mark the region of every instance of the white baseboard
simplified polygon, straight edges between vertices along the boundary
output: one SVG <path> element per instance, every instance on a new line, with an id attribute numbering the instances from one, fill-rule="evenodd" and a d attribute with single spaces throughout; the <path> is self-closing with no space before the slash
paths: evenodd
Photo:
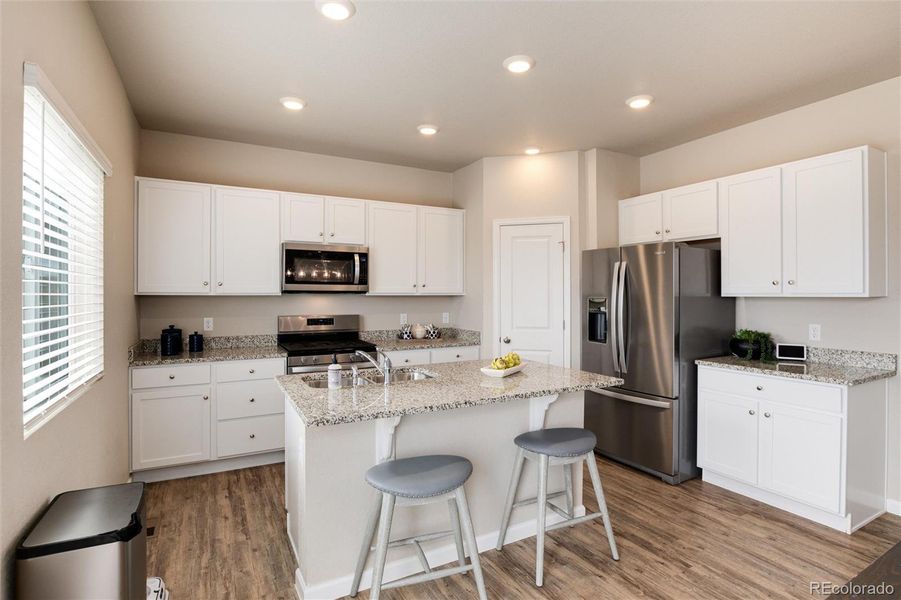
<path id="1" fill-rule="evenodd" d="M 298 567 L 295 573 L 295 591 L 301 600 L 334 600 L 348 595 L 352 586 L 353 572 L 315 585 L 307 585 Z M 390 581 L 418 573 L 423 570 L 417 557 L 411 556 L 386 562 L 383 580 Z M 451 542 L 425 551 L 429 564 L 434 568 L 457 560 L 455 543 Z M 530 519 L 510 526 L 507 532 L 505 545 L 536 535 L 536 519 Z M 477 545 L 480 553 L 496 548 L 499 530 L 494 530 L 477 536 Z M 363 572 L 360 590 L 365 590 L 371 588 L 372 572 L 371 566 Z M 550 512 L 547 521 L 548 525 L 560 522 L 564 519 L 556 513 Z M 582 516 L 586 514 L 584 505 L 579 505 L 573 510 L 576 517 Z"/>
<path id="2" fill-rule="evenodd" d="M 886 511 L 892 514 L 901 516 L 901 500 L 887 499 L 886 502 Z"/>
<path id="3" fill-rule="evenodd" d="M 190 477 L 233 470 L 284 462 L 284 450 L 269 452 L 218 460 L 133 472 L 132 477 L 133 481 L 153 482 Z"/>

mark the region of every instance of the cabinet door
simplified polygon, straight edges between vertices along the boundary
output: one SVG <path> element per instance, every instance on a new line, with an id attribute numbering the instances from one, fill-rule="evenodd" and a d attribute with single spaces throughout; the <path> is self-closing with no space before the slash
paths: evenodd
<path id="1" fill-rule="evenodd" d="M 717 182 L 711 181 L 664 191 L 662 197 L 662 202 L 664 233 L 664 238 L 668 240 L 697 239 L 717 237 L 718 231 Z"/>
<path id="2" fill-rule="evenodd" d="M 279 193 L 259 190 L 216 187 L 214 197 L 214 242 L 216 262 L 216 284 L 213 293 L 239 295 L 280 294 L 280 246 L 278 241 L 279 221 Z"/>
<path id="3" fill-rule="evenodd" d="M 619 245 L 624 245 L 648 242 L 659 241 L 663 239 L 662 215 L 662 194 L 654 193 L 620 201 L 618 206 L 619 210 Z"/>
<path id="4" fill-rule="evenodd" d="M 136 294 L 210 294 L 211 204 L 211 186 L 199 184 L 139 179 L 137 186 L 136 213 Z"/>
<path id="5" fill-rule="evenodd" d="M 210 459 L 210 433 L 211 429 L 210 386 L 194 386 L 182 388 L 171 388 L 132 393 L 132 469 L 138 470 L 203 461 Z"/>
<path id="6" fill-rule="evenodd" d="M 439 363 L 460 362 L 474 360 L 478 360 L 480 356 L 480 346 L 470 346 L 468 347 L 452 347 L 435 349 L 431 350 L 430 361 L 433 364 Z"/>
<path id="7" fill-rule="evenodd" d="M 722 296 L 777 296 L 782 294 L 782 253 L 780 168 L 771 168 L 733 176 L 719 180 L 719 203 L 720 233 L 722 240 Z"/>
<path id="8" fill-rule="evenodd" d="M 774 403 L 761 402 L 760 461 L 760 486 L 776 493 L 836 513 L 840 513 L 842 455 L 842 419 L 841 415 L 821 413 L 779 405 Z"/>
<path id="9" fill-rule="evenodd" d="M 700 390 L 698 398 L 698 465 L 703 468 L 753 485 L 757 484 L 758 468 L 758 431 L 757 400 Z"/>
<path id="10" fill-rule="evenodd" d="M 414 295 L 418 293 L 417 273 L 417 239 L 418 211 L 416 206 L 396 203 L 369 202 L 368 213 L 369 267 L 369 294 L 406 295 Z"/>
<path id="11" fill-rule="evenodd" d="M 327 198 L 325 204 L 325 238 L 327 243 L 355 245 L 366 245 L 366 202 L 362 200 L 335 198 Z"/>
<path id="12" fill-rule="evenodd" d="M 387 352 L 386 354 L 391 361 L 393 367 L 407 367 L 417 365 L 421 365 L 430 364 L 431 360 L 430 350 L 426 349 L 419 350 L 404 350 Z"/>
<path id="13" fill-rule="evenodd" d="M 420 207 L 419 212 L 418 259 L 418 276 L 419 290 L 421 294 L 464 294 L 464 211 L 460 210 L 428 207 Z"/>
<path id="14" fill-rule="evenodd" d="M 280 193 L 281 211 L 281 235 L 282 241 L 293 242 L 324 242 L 324 197 L 302 194 Z"/>
<path id="15" fill-rule="evenodd" d="M 787 295 L 862 295 L 865 291 L 866 241 L 863 149 L 856 149 L 797 162 L 784 166 L 782 176 L 783 204 L 784 290 Z"/>

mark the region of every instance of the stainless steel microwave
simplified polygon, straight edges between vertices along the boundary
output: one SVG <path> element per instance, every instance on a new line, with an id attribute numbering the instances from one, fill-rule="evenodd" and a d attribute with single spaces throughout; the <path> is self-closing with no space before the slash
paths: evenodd
<path id="1" fill-rule="evenodd" d="M 282 243 L 282 292 L 363 293 L 368 291 L 368 247 L 313 244 Z"/>

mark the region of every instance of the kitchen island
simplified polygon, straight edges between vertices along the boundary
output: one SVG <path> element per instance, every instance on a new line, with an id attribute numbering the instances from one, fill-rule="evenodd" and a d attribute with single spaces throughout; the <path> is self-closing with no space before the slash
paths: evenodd
<path id="1" fill-rule="evenodd" d="M 480 372 L 486 361 L 434 364 L 415 370 L 424 379 L 385 386 L 376 383 L 332 390 L 319 387 L 323 375 L 287 375 L 276 378 L 285 395 L 286 449 L 285 472 L 289 538 L 297 558 L 296 587 L 301 599 L 338 598 L 349 593 L 355 562 L 374 492 L 364 481 L 364 472 L 373 465 L 388 459 L 428 454 L 455 454 L 467 457 L 475 468 L 466 486 L 479 551 L 494 547 L 514 457 L 513 437 L 523 432 L 544 427 L 580 427 L 583 423 L 584 392 L 620 385 L 618 378 L 529 362 L 523 371 L 503 379 L 488 377 Z M 401 509 L 394 516 L 392 540 L 450 527 L 443 506 L 431 505 Z M 421 571 L 421 567 L 411 548 L 391 550 L 385 569 L 386 582 Z M 535 506 L 515 511 L 507 535 L 508 542 L 535 535 Z M 422 545 L 432 568 L 457 559 L 453 541 L 445 539 Z M 535 473 L 526 470 L 519 497 L 533 497 L 537 488 Z M 552 469 L 547 486 L 550 492 L 563 490 L 562 469 Z M 574 503 L 577 516 L 583 514 L 581 476 L 574 477 Z M 366 568 L 361 589 L 369 588 L 372 570 Z M 554 514 L 549 523 L 561 519 Z"/>

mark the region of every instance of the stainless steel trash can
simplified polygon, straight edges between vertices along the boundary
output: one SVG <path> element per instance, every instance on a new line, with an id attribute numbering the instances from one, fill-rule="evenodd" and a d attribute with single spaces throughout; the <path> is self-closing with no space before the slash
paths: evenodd
<path id="1" fill-rule="evenodd" d="M 17 568 L 16 595 L 19 600 L 142 600 L 146 597 L 146 534 L 144 523 L 143 482 L 130 483 L 68 492 L 57 495 L 16 548 L 16 562 Z"/>

